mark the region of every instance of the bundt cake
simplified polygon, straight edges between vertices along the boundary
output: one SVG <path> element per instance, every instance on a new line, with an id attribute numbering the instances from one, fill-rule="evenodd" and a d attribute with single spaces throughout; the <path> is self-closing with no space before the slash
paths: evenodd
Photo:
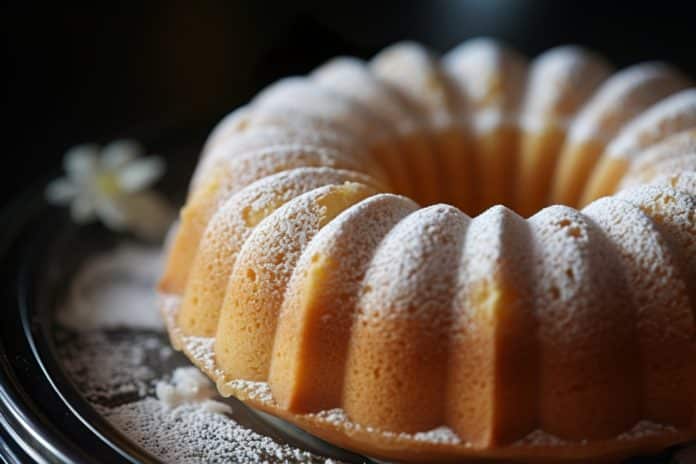
<path id="1" fill-rule="evenodd" d="M 528 462 L 610 461 L 696 439 L 696 90 L 679 71 L 663 63 L 640 64 L 615 73 L 603 57 L 576 46 L 553 48 L 532 61 L 493 39 L 473 39 L 453 49 L 441 60 L 420 44 L 402 43 L 389 47 L 367 63 L 355 58 L 336 58 L 304 77 L 285 78 L 264 90 L 248 105 L 223 118 L 207 140 L 179 220 L 168 241 L 168 260 L 159 287 L 172 343 L 213 379 L 220 391 L 287 420 L 335 444 L 379 458 L 409 461 L 486 459 Z"/>

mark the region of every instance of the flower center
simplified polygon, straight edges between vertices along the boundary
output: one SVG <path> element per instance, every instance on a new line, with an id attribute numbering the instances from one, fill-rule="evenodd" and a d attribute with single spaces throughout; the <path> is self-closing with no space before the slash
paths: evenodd
<path id="1" fill-rule="evenodd" d="M 118 180 L 117 176 L 115 174 L 106 172 L 107 173 L 101 173 L 96 176 L 96 184 L 99 189 L 100 190 L 107 195 L 114 196 L 121 193 L 121 189 Z"/>

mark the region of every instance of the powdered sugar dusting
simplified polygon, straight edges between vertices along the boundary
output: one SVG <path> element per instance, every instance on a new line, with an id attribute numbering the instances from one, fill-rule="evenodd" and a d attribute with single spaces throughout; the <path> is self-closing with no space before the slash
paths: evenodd
<path id="1" fill-rule="evenodd" d="M 634 332 L 625 322 L 633 319 L 633 308 L 627 303 L 631 297 L 624 279 L 621 264 L 612 245 L 597 225 L 579 212 L 565 206 L 552 206 L 541 211 L 528 220 L 533 230 L 535 261 L 532 267 L 534 283 L 534 309 L 538 327 L 538 339 L 543 344 L 546 340 L 554 342 L 541 347 L 543 353 L 541 370 L 551 365 L 555 369 L 553 378 L 547 377 L 554 388 L 564 391 L 576 382 L 586 382 L 590 379 L 601 378 L 605 383 L 600 387 L 594 384 L 589 387 L 611 395 L 611 399 L 595 410 L 577 411 L 576 421 L 585 421 L 592 417 L 612 417 L 616 412 L 611 408 L 632 404 L 633 398 L 623 392 L 635 390 L 636 374 L 635 365 L 625 360 L 631 355 L 627 348 L 634 346 Z M 557 407 L 553 395 L 542 399 L 550 407 Z M 565 401 L 584 401 L 568 393 Z M 626 346 L 626 353 L 617 348 Z"/>
<path id="2" fill-rule="evenodd" d="M 198 367 L 212 377 L 215 378 L 222 376 L 222 371 L 217 368 L 214 355 L 214 345 L 215 339 L 211 337 L 185 336 L 177 325 L 176 321 L 176 317 L 181 305 L 181 297 L 177 295 L 160 294 L 160 310 L 165 321 L 168 332 L 173 346 L 178 350 L 182 350 L 194 358 Z"/>
<path id="3" fill-rule="evenodd" d="M 314 368 L 298 374 L 298 389 L 309 392 L 319 389 L 325 394 L 325 407 L 340 406 L 341 386 L 344 380 L 341 371 L 330 367 L 345 364 L 348 345 L 348 338 L 325 337 L 320 334 L 349 334 L 365 272 L 376 248 L 385 235 L 404 217 L 418 208 L 416 204 L 407 198 L 389 194 L 378 194 L 353 205 L 344 211 L 317 233 L 301 256 L 291 278 L 283 302 L 276 332 L 269 381 L 275 385 L 282 384 L 290 375 L 290 370 L 294 360 L 302 357 L 304 339 L 297 337 L 298 327 L 315 325 L 312 334 L 304 336 L 314 338 Z M 306 320 L 304 308 L 309 304 L 316 308 L 313 315 L 317 323 Z M 308 274 L 315 276 L 313 291 L 308 292 L 306 286 Z M 321 377 L 316 376 L 314 370 L 327 373 Z M 280 396 L 278 401 L 283 402 L 284 398 Z"/>
<path id="4" fill-rule="evenodd" d="M 217 328 L 228 336 L 216 343 L 220 363 L 227 366 L 234 364 L 250 378 L 257 380 L 265 380 L 271 362 L 273 345 L 273 335 L 288 283 L 298 259 L 309 242 L 327 221 L 352 204 L 377 192 L 372 188 L 356 183 L 347 183 L 340 185 L 327 185 L 301 195 L 281 207 L 257 226 L 242 247 L 229 280 L 229 288 L 236 288 L 241 296 L 224 309 Z"/>
<path id="5" fill-rule="evenodd" d="M 324 114 L 320 109 L 309 106 L 308 100 L 305 105 L 279 106 L 275 105 L 246 107 L 237 111 L 237 117 L 224 118 L 227 126 L 223 132 L 227 134 L 224 138 L 216 137 L 216 141 L 211 141 L 204 154 L 203 161 L 197 170 L 193 184 L 197 187 L 205 176 L 203 172 L 209 173 L 214 172 L 216 166 L 224 168 L 229 162 L 243 155 L 261 150 L 276 151 L 286 146 L 292 146 L 297 149 L 314 150 L 320 149 L 338 153 L 344 158 L 344 163 L 350 163 L 354 171 L 368 172 L 379 180 L 386 180 L 387 176 L 373 157 L 367 154 L 370 147 L 367 144 L 369 138 L 353 132 L 330 112 Z M 284 142 L 269 146 L 247 145 L 248 150 L 244 148 L 245 143 L 238 147 L 229 137 L 261 129 L 266 130 L 276 129 L 295 134 L 303 134 L 299 137 L 291 137 Z M 374 123 L 371 126 L 383 128 L 383 125 Z M 387 131 L 373 131 L 382 135 Z M 317 165 L 309 163 L 297 167 Z M 335 166 L 331 163 L 319 166 Z M 273 173 L 283 169 L 276 169 Z"/>
<path id="6" fill-rule="evenodd" d="M 214 338 L 190 336 L 182 336 L 182 342 L 186 350 L 201 361 L 201 368 L 208 372 L 215 374 L 221 373 L 216 367 L 213 352 Z"/>
<path id="7" fill-rule="evenodd" d="M 481 110 L 476 112 L 472 121 L 472 127 L 476 134 L 486 134 L 502 126 L 508 126 L 517 127 L 519 120 L 518 113 L 505 113 L 493 108 L 484 108 Z"/>
<path id="8" fill-rule="evenodd" d="M 267 382 L 253 381 L 249 381 L 237 379 L 229 382 L 222 389 L 228 388 L 233 390 L 237 396 L 249 398 L 249 399 L 261 401 L 265 403 L 275 403 L 271 391 L 270 386 Z"/>
<path id="9" fill-rule="evenodd" d="M 677 429 L 671 426 L 660 424 L 651 421 L 643 420 L 636 423 L 631 430 L 621 434 L 616 438 L 619 440 L 636 440 L 634 439 L 658 435 L 666 433 L 673 433 L 677 431 Z"/>
<path id="10" fill-rule="evenodd" d="M 455 432 L 450 428 L 445 426 L 441 426 L 425 432 L 420 432 L 413 434 L 413 439 L 417 441 L 446 444 L 460 444 L 461 440 Z"/>
<path id="11" fill-rule="evenodd" d="M 258 224 L 278 208 L 297 196 L 326 185 L 338 185 L 351 181 L 369 185 L 375 182 L 370 178 L 355 172 L 323 167 L 319 168 L 298 168 L 261 179 L 234 195 L 217 210 L 208 224 L 198 247 L 198 251 L 189 275 L 186 291 L 182 305 L 182 316 L 184 320 L 196 320 L 196 326 L 186 325 L 187 332 L 202 335 L 212 335 L 226 292 L 227 284 L 241 247 Z"/>
<path id="12" fill-rule="evenodd" d="M 548 50 L 535 59 L 531 65 L 521 118 L 522 127 L 531 131 L 537 131 L 551 125 L 562 126 L 568 123 L 582 104 L 587 100 L 602 81 L 608 76 L 610 69 L 608 65 L 602 58 L 579 47 L 573 46 L 563 46 Z"/>
<path id="13" fill-rule="evenodd" d="M 668 380 L 671 385 L 670 398 L 690 398 L 693 387 L 683 376 L 694 362 L 691 353 L 693 349 L 694 323 L 688 289 L 679 266 L 679 257 L 674 254 L 667 238 L 661 235 L 654 222 L 635 205 L 613 197 L 604 197 L 583 209 L 583 213 L 592 218 L 605 232 L 615 246 L 622 263 L 625 277 L 627 281 L 633 306 L 638 354 L 644 373 L 641 380 L 641 386 L 644 397 L 653 398 L 654 404 L 661 404 L 663 400 L 662 385 Z M 692 401 L 687 401 L 683 406 L 687 409 Z M 659 371 L 652 366 L 661 366 Z"/>
<path id="14" fill-rule="evenodd" d="M 286 145 L 288 146 L 268 147 L 224 160 L 217 168 L 224 170 L 226 185 L 234 192 L 264 177 L 289 169 L 307 167 L 331 167 L 341 169 L 347 169 L 368 174 L 370 170 L 360 163 L 356 157 L 351 154 L 341 153 L 334 149 L 322 147 L 315 147 L 304 145 Z"/>
<path id="15" fill-rule="evenodd" d="M 459 102 L 452 85 L 436 57 L 427 49 L 421 45 L 413 42 L 401 42 L 386 48 L 374 57 L 369 66 L 375 75 L 395 88 L 418 107 L 420 113 L 426 120 L 431 128 L 443 128 L 452 126 L 455 122 L 461 109 Z"/>
<path id="16" fill-rule="evenodd" d="M 377 127 L 384 129 L 377 118 L 359 104 L 352 100 L 318 86 L 305 77 L 292 77 L 282 79 L 270 85 L 255 97 L 253 103 L 255 107 L 271 108 L 282 107 L 292 108 L 300 113 L 304 113 L 330 121 L 354 135 L 365 140 L 376 141 L 384 136 L 384 130 L 376 130 Z"/>
<path id="17" fill-rule="evenodd" d="M 74 279 L 66 301 L 56 314 L 59 322 L 65 326 L 77 330 L 86 330 L 116 328 L 125 326 L 159 330 L 163 328 L 162 322 L 157 310 L 154 288 L 161 271 L 162 258 L 160 249 L 128 243 L 120 246 L 114 250 L 94 257 L 84 264 Z"/>
<path id="18" fill-rule="evenodd" d="M 464 444 L 455 432 L 450 428 L 446 426 L 441 426 L 431 430 L 412 434 L 406 433 L 399 433 L 381 430 L 373 427 L 360 425 L 351 421 L 344 410 L 339 408 L 337 408 L 306 415 L 326 423 L 352 431 L 363 431 L 380 435 L 394 439 L 409 440 L 428 443 L 457 445 Z"/>
<path id="19" fill-rule="evenodd" d="M 226 413 L 231 413 L 233 409 L 229 405 L 221 402 L 212 400 L 216 393 L 212 384 L 196 367 L 181 367 L 174 370 L 171 381 L 159 380 L 155 385 L 155 393 L 158 399 L 168 408 L 174 408 L 184 404 L 199 403 L 203 409 L 209 412 Z"/>
<path id="20" fill-rule="evenodd" d="M 446 322 L 433 316 L 449 317 L 448 312 L 442 309 L 448 307 L 453 291 L 452 279 L 456 275 L 458 252 L 469 217 L 449 205 L 435 205 L 417 211 L 408 216 L 394 227 L 380 244 L 366 274 L 359 305 L 361 318 L 425 318 L 440 327 Z"/>
<path id="21" fill-rule="evenodd" d="M 492 39 L 479 38 L 466 41 L 446 54 L 443 59 L 443 64 L 462 94 L 466 96 L 467 103 L 473 112 L 473 126 L 477 133 L 484 133 L 502 125 L 516 125 L 526 81 L 526 60 L 515 51 Z"/>
<path id="22" fill-rule="evenodd" d="M 624 181 L 620 184 L 620 188 L 624 188 L 628 186 L 650 183 L 656 178 L 675 173 L 696 172 L 696 152 L 687 154 L 669 159 L 662 160 L 633 175 L 624 177 Z"/>
<path id="23" fill-rule="evenodd" d="M 686 170 L 696 170 L 696 167 L 690 169 L 685 166 L 680 168 L 674 167 L 670 167 L 664 164 L 686 158 L 691 159 L 696 156 L 696 130 L 692 129 L 668 137 L 662 141 L 647 148 L 636 157 L 630 165 L 628 170 L 621 183 L 621 188 L 650 182 L 654 178 L 661 175 L 675 173 Z M 667 173 L 665 169 L 674 169 Z"/>
<path id="24" fill-rule="evenodd" d="M 328 301 L 337 301 L 341 311 L 351 312 L 355 304 L 365 271 L 379 243 L 398 221 L 418 209 L 418 205 L 406 198 L 391 194 L 378 194 L 362 201 L 345 210 L 318 233 L 308 246 L 298 263 L 293 275 L 295 279 L 290 284 L 282 317 L 292 317 L 294 299 L 302 300 L 301 282 L 318 259 L 327 259 L 336 263 L 336 269 L 322 281 L 322 287 L 328 296 Z"/>
<path id="25" fill-rule="evenodd" d="M 387 431 L 368 426 L 363 426 L 351 421 L 343 409 L 335 408 L 305 415 L 304 417 L 314 419 L 343 429 L 347 431 L 364 431 L 382 436 L 386 438 L 440 444 L 462 444 L 466 446 L 471 446 L 462 442 L 453 430 L 445 426 L 441 426 L 431 430 L 412 434 Z M 267 382 L 251 381 L 236 379 L 235 380 L 218 382 L 218 387 L 224 395 L 233 395 L 239 398 L 255 400 L 271 406 L 277 405 Z M 209 361 L 215 359 L 212 343 L 202 343 L 196 347 L 196 357 L 184 347 L 187 353 L 199 366 L 205 364 L 207 370 L 210 366 Z M 212 375 L 218 379 L 224 379 L 223 373 L 213 365 L 212 370 L 218 376 Z M 176 308 L 170 315 L 171 320 L 175 321 Z M 173 299 L 169 300 L 170 308 L 175 307 Z"/>
<path id="26" fill-rule="evenodd" d="M 662 63 L 649 62 L 632 66 L 615 74 L 604 83 L 580 113 L 570 129 L 569 136 L 570 140 L 577 141 L 595 138 L 608 142 L 619 130 L 626 123 L 648 107 L 667 96 L 687 86 L 687 79 L 670 66 Z"/>
<path id="27" fill-rule="evenodd" d="M 195 170 L 191 182 L 191 189 L 195 189 L 202 181 L 222 160 L 240 156 L 246 153 L 269 147 L 280 147 L 290 145 L 300 145 L 314 147 L 327 147 L 343 153 L 359 153 L 362 158 L 367 157 L 364 153 L 366 148 L 353 139 L 342 133 L 324 128 L 318 127 L 310 131 L 304 131 L 281 125 L 261 125 L 250 127 L 218 143 L 208 151 L 204 153 Z"/>
<path id="28" fill-rule="evenodd" d="M 164 346 L 160 336 L 152 334 L 142 334 L 137 337 L 137 343 L 131 343 L 132 338 L 121 333 L 108 333 L 94 330 L 77 335 L 59 332 L 59 355 L 63 362 L 63 366 L 89 401 L 95 404 L 107 406 L 137 399 L 150 393 L 157 378 L 157 372 L 149 366 L 153 359 L 161 360 L 169 358 L 167 354 L 162 358 L 158 348 Z"/>
<path id="29" fill-rule="evenodd" d="M 583 213 L 594 220 L 614 243 L 624 265 L 625 274 L 629 280 L 629 286 L 637 304 L 638 317 L 663 314 L 675 324 L 678 319 L 677 315 L 667 316 L 668 311 L 681 307 L 689 314 L 689 305 L 686 288 L 667 239 L 661 235 L 656 225 L 636 206 L 626 201 L 610 197 L 605 197 L 594 202 L 583 209 Z M 676 337 L 677 326 L 672 324 L 670 338 Z M 649 330 L 653 331 L 661 324 L 654 324 Z"/>
<path id="30" fill-rule="evenodd" d="M 616 196 L 638 206 L 642 211 L 653 219 L 662 234 L 677 246 L 686 262 L 686 282 L 696 282 L 696 197 L 666 185 L 646 185 L 620 191 Z"/>
<path id="31" fill-rule="evenodd" d="M 626 441 L 634 440 L 653 436 L 657 436 L 666 433 L 673 433 L 677 431 L 674 427 L 664 425 L 645 420 L 638 422 L 629 430 L 616 437 L 617 440 Z M 516 442 L 513 446 L 546 446 L 551 447 L 569 445 L 571 442 L 542 430 L 537 429 L 529 434 L 524 438 Z M 590 443 L 586 440 L 582 440 L 577 442 L 573 442 L 574 444 L 587 445 Z"/>
<path id="32" fill-rule="evenodd" d="M 538 429 L 530 433 L 525 437 L 519 441 L 515 442 L 514 446 L 561 446 L 569 443 L 568 442 L 556 436 L 542 430 Z"/>
<path id="33" fill-rule="evenodd" d="M 322 221 L 326 213 L 326 208 L 322 203 L 323 199 L 337 190 L 336 186 L 328 185 L 299 196 L 279 209 L 257 228 L 245 244 L 240 254 L 236 268 L 241 268 L 245 265 L 258 268 L 259 274 L 256 279 L 264 283 L 267 291 L 275 290 L 276 294 L 271 297 L 274 303 L 279 307 L 289 279 L 302 251 L 321 227 Z"/>
<path id="34" fill-rule="evenodd" d="M 330 464 L 336 461 L 318 456 L 291 446 L 279 443 L 270 438 L 243 427 L 233 420 L 217 411 L 200 404 L 183 404 L 172 409 L 154 398 L 148 397 L 143 400 L 102 411 L 106 418 L 120 429 L 130 438 L 164 462 L 171 463 L 207 463 L 211 462 L 268 463 L 289 463 L 293 462 Z"/>
<path id="35" fill-rule="evenodd" d="M 226 116 L 216 125 L 207 140 L 202 155 L 202 160 L 211 156 L 211 151 L 221 144 L 229 142 L 231 138 L 251 130 L 266 129 L 280 129 L 297 133 L 310 134 L 314 133 L 327 134 L 333 134 L 357 147 L 364 145 L 345 129 L 340 127 L 335 121 L 306 114 L 290 108 L 281 108 L 265 109 L 248 105 L 239 108 Z"/>
<path id="36" fill-rule="evenodd" d="M 638 116 L 625 126 L 613 141 L 608 145 L 606 153 L 612 157 L 633 159 L 645 148 L 658 142 L 675 133 L 696 127 L 696 89 L 692 88 L 675 94 L 662 100 Z"/>
<path id="37" fill-rule="evenodd" d="M 523 218 L 500 204 L 489 209 L 472 220 L 466 236 L 462 259 L 462 263 L 465 263 L 465 268 L 460 268 L 460 280 L 459 285 L 463 288 L 469 283 L 486 280 L 498 274 L 501 268 L 505 268 L 513 279 L 519 274 L 516 270 L 529 264 L 520 262 L 515 259 L 522 255 L 520 248 L 527 248 L 520 239 L 523 235 L 523 229 L 529 228 Z"/>
<path id="38" fill-rule="evenodd" d="M 410 110 L 406 102 L 374 76 L 363 62 L 357 59 L 344 57 L 334 59 L 321 66 L 312 73 L 311 78 L 321 86 L 352 99 L 376 115 L 388 124 L 386 134 L 395 129 L 399 134 L 410 134 L 417 130 L 420 123 L 417 118 Z"/>
<path id="39" fill-rule="evenodd" d="M 496 104 L 495 97 L 504 98 L 508 96 L 505 92 L 491 84 L 500 83 L 494 78 L 499 78 L 498 73 L 502 70 L 501 61 L 504 57 L 505 50 L 503 46 L 494 40 L 485 38 L 478 38 L 464 42 L 448 52 L 443 58 L 443 63 L 453 76 L 462 86 L 466 93 L 473 102 L 487 100 L 492 104 Z M 476 77 L 470 75 L 474 69 L 478 71 Z M 500 91 L 498 95 L 491 96 L 492 91 Z M 493 101 L 489 100 L 493 97 Z"/>
<path id="40" fill-rule="evenodd" d="M 682 191 L 696 197 L 696 170 L 672 175 L 664 176 L 654 179 L 651 183 L 655 185 L 668 185 L 678 191 Z"/>

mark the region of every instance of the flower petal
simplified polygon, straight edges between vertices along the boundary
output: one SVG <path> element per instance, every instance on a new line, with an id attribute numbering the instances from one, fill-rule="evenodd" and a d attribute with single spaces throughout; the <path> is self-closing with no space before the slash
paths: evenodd
<path id="1" fill-rule="evenodd" d="M 125 192 L 135 192 L 147 188 L 163 175 L 165 168 L 165 162 L 159 157 L 152 157 L 134 160 L 122 168 L 118 174 L 119 187 Z"/>
<path id="2" fill-rule="evenodd" d="M 121 139 L 112 142 L 105 146 L 101 152 L 101 164 L 104 169 L 113 170 L 119 169 L 134 159 L 142 155 L 143 150 L 141 146 L 137 141 L 128 139 Z"/>
<path id="3" fill-rule="evenodd" d="M 149 191 L 145 191 L 122 197 L 120 202 L 127 213 L 127 220 L 129 228 L 137 235 L 145 239 L 156 240 L 162 239 L 176 217 L 175 211 L 163 196 L 155 192 Z"/>
<path id="4" fill-rule="evenodd" d="M 79 180 L 92 176 L 97 171 L 97 158 L 99 147 L 93 144 L 83 144 L 70 148 L 65 154 L 63 162 L 65 170 L 69 177 L 74 179 Z"/>
<path id="5" fill-rule="evenodd" d="M 128 219 L 128 212 L 126 206 L 120 201 L 118 199 L 106 197 L 100 197 L 96 203 L 96 214 L 103 223 L 109 228 L 116 231 L 121 231 L 127 229 Z"/>
<path id="6" fill-rule="evenodd" d="M 72 200 L 70 211 L 74 222 L 78 224 L 83 224 L 88 223 L 94 220 L 96 216 L 95 215 L 94 203 L 87 195 L 78 195 Z"/>
<path id="7" fill-rule="evenodd" d="M 71 200 L 77 196 L 79 192 L 79 188 L 67 178 L 59 178 L 50 182 L 47 186 L 45 192 L 46 199 L 51 203 L 61 205 L 67 205 Z"/>

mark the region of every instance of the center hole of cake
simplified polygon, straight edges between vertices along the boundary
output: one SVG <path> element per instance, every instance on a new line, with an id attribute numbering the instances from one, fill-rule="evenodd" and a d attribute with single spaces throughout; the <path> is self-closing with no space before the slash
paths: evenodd
<path id="1" fill-rule="evenodd" d="M 551 160 L 537 164 L 533 172 L 527 172 L 521 177 L 518 172 L 523 169 L 513 155 L 498 155 L 493 159 L 485 160 L 485 155 L 476 155 L 476 163 L 467 160 L 463 168 L 455 170 L 442 154 L 436 154 L 430 166 L 424 167 L 424 163 L 409 162 L 409 179 L 412 188 L 400 192 L 412 198 L 423 207 L 439 203 L 446 203 L 458 208 L 471 217 L 477 216 L 493 206 L 501 205 L 514 211 L 527 219 L 542 209 L 553 204 L 564 204 L 552 199 L 555 165 Z M 578 208 L 579 204 L 567 204 L 566 206 Z"/>

